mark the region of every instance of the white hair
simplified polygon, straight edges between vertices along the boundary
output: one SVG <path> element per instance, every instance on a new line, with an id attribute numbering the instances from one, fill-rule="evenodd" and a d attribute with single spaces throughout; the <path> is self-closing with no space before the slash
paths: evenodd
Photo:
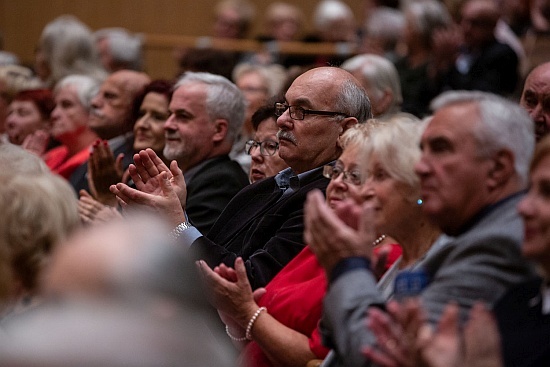
<path id="1" fill-rule="evenodd" d="M 70 75 L 60 80 L 56 85 L 54 89 L 54 93 L 56 94 L 62 89 L 70 85 L 73 88 L 77 95 L 81 104 L 88 110 L 89 110 L 91 106 L 91 102 L 95 95 L 99 92 L 100 86 L 100 82 L 95 78 L 85 75 Z"/>
<path id="2" fill-rule="evenodd" d="M 430 107 L 434 111 L 447 106 L 464 103 L 475 103 L 479 110 L 480 120 L 473 132 L 481 156 L 487 156 L 501 149 L 508 149 L 513 153 L 515 162 L 515 170 L 524 185 L 528 182 L 529 165 L 534 151 L 535 145 L 534 123 L 524 109 L 515 103 L 493 94 L 479 91 L 450 91 L 442 94 L 433 100 Z"/>

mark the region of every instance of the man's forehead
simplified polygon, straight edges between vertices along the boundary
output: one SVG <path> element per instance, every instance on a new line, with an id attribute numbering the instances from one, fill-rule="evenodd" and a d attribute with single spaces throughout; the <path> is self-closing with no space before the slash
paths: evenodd
<path id="1" fill-rule="evenodd" d="M 472 102 L 466 102 L 449 105 L 438 109 L 428 123 L 422 137 L 426 136 L 436 132 L 439 134 L 445 132 L 450 134 L 455 133 L 470 131 L 479 118 L 479 111 L 476 104 Z"/>
<path id="2" fill-rule="evenodd" d="M 107 91 L 118 94 L 122 93 L 124 89 L 124 80 L 115 76 L 112 76 L 105 80 L 101 87 L 101 90 Z"/>
<path id="3" fill-rule="evenodd" d="M 544 85 L 550 85 L 550 63 L 546 63 L 536 68 L 528 75 L 525 83 L 526 87 L 529 85 L 535 85 L 539 84 Z"/>

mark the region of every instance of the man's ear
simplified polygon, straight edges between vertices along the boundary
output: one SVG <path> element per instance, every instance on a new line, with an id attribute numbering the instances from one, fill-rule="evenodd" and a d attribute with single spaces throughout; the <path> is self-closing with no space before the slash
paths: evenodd
<path id="1" fill-rule="evenodd" d="M 494 154 L 491 160 L 493 165 L 490 169 L 488 173 L 488 180 L 489 188 L 495 188 L 501 186 L 505 184 L 516 174 L 515 167 L 515 160 L 514 155 L 510 150 L 504 149 L 499 151 Z"/>
<path id="2" fill-rule="evenodd" d="M 213 136 L 212 139 L 214 143 L 222 142 L 226 138 L 228 130 L 228 121 L 224 119 L 216 119 L 214 122 L 214 127 L 215 131 Z"/>
<path id="3" fill-rule="evenodd" d="M 341 135 L 347 130 L 358 123 L 358 122 L 357 118 L 353 117 L 347 117 L 340 121 L 340 126 L 341 128 L 339 136 L 340 135 Z"/>
<path id="4" fill-rule="evenodd" d="M 393 92 L 389 89 L 385 89 L 387 90 L 383 91 L 383 95 L 377 102 L 380 111 L 387 111 L 387 110 L 392 102 L 393 98 Z"/>

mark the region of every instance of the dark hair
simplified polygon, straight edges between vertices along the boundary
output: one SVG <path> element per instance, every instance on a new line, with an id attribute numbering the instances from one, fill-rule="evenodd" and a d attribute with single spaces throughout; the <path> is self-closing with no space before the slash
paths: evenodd
<path id="1" fill-rule="evenodd" d="M 39 111 L 43 120 L 49 120 L 51 114 L 55 107 L 55 102 L 53 94 L 49 89 L 32 89 L 30 90 L 25 90 L 21 91 L 15 95 L 13 101 L 29 101 L 34 103 Z"/>
<path id="2" fill-rule="evenodd" d="M 174 83 L 170 81 L 162 79 L 158 79 L 152 81 L 144 87 L 142 91 L 134 98 L 132 114 L 132 118 L 134 123 L 139 117 L 139 112 L 142 104 L 147 94 L 152 93 L 157 93 L 163 95 L 167 98 L 168 102 L 170 102 L 173 93 L 173 89 Z"/>
<path id="3" fill-rule="evenodd" d="M 268 99 L 265 104 L 259 107 L 253 114 L 251 118 L 252 125 L 254 130 L 257 130 L 259 124 L 269 118 L 274 118 L 276 121 L 277 117 L 275 114 L 275 103 L 284 101 L 284 97 L 281 93 Z"/>

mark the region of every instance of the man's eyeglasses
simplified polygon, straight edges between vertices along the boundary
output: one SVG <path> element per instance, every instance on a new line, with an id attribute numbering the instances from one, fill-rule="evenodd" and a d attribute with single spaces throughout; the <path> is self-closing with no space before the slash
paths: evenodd
<path id="1" fill-rule="evenodd" d="M 281 116 L 289 108 L 290 117 L 295 120 L 303 120 L 305 117 L 305 115 L 317 115 L 332 116 L 336 116 L 340 115 L 341 116 L 348 117 L 348 115 L 344 113 L 328 111 L 308 110 L 298 106 L 290 106 L 284 103 L 275 103 L 275 116 Z"/>
<path id="2" fill-rule="evenodd" d="M 278 142 L 273 140 L 267 139 L 261 142 L 257 141 L 251 139 L 246 142 L 245 146 L 245 150 L 246 154 L 251 155 L 251 152 L 254 147 L 260 147 L 260 154 L 263 156 L 270 156 L 274 155 L 277 151 L 279 146 Z"/>
<path id="3" fill-rule="evenodd" d="M 357 171 L 346 171 L 341 167 L 337 166 L 325 165 L 323 168 L 323 176 L 332 180 L 337 179 L 343 173 L 343 181 L 347 183 L 354 184 L 352 185 L 358 186 L 362 184 L 362 179 L 361 174 Z"/>

